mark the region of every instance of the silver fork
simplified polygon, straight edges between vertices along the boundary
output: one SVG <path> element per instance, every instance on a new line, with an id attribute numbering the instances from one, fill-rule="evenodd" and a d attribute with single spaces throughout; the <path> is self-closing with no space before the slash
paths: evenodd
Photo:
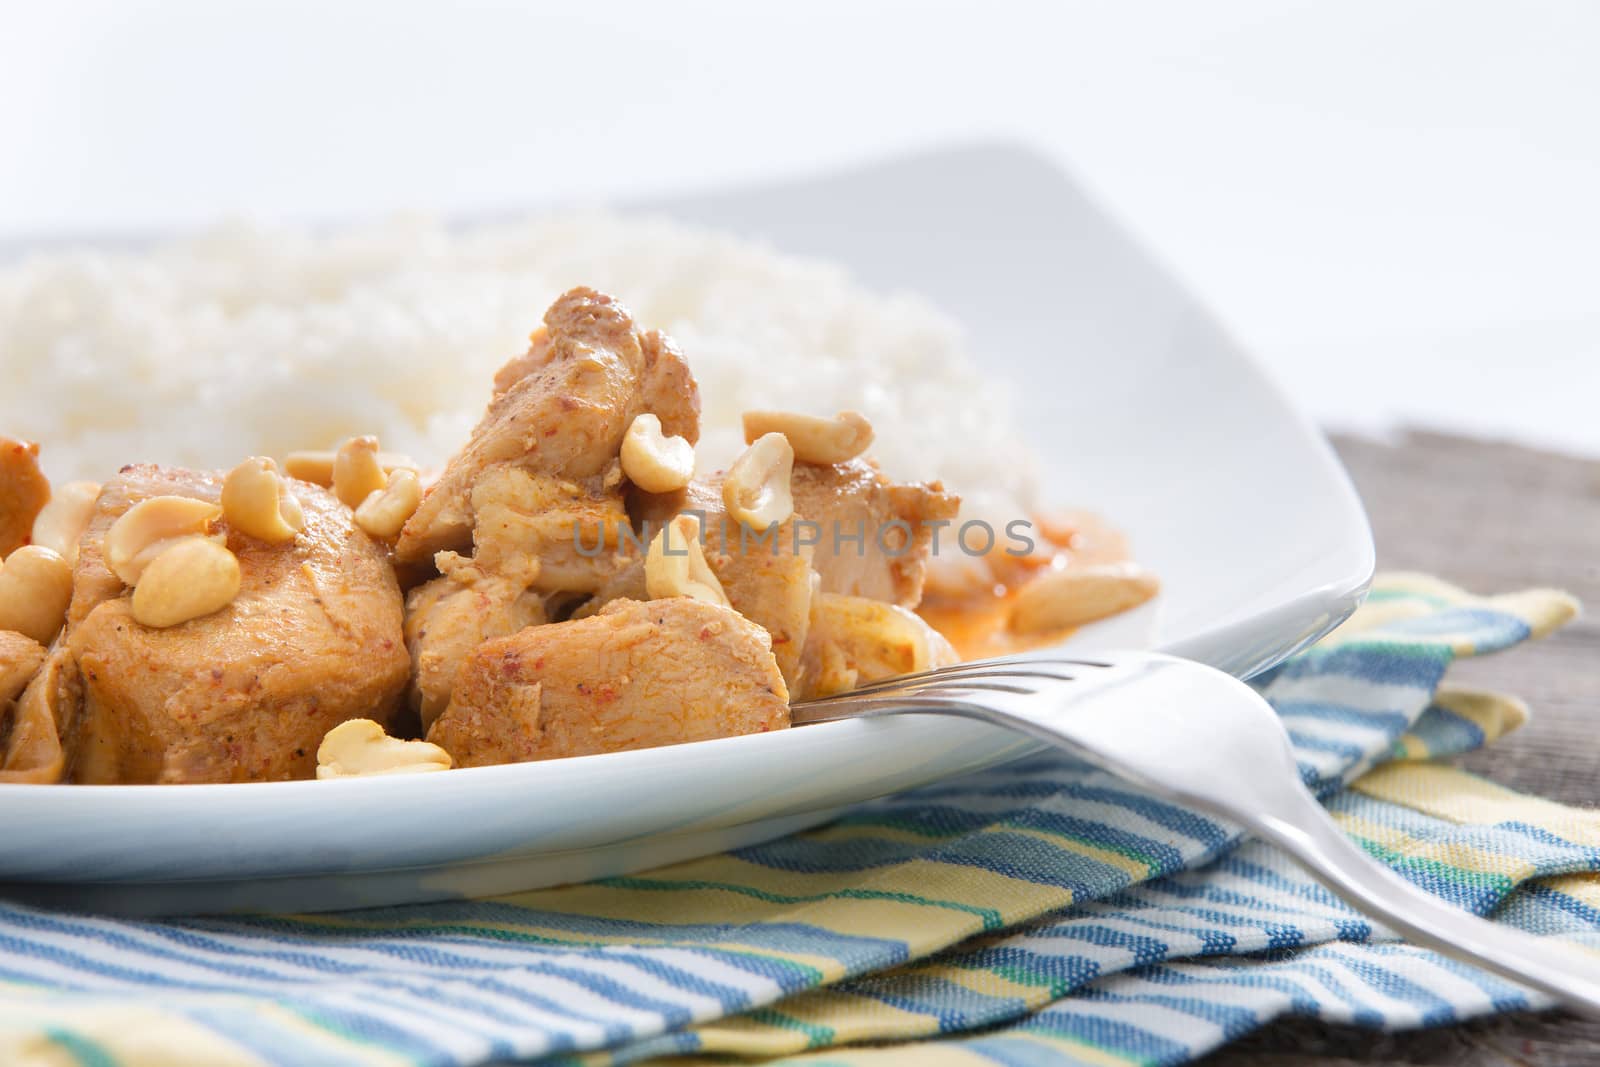
<path id="1" fill-rule="evenodd" d="M 981 661 L 885 680 L 845 694 L 794 704 L 791 717 L 796 725 L 850 718 L 934 713 L 974 719 L 1015 730 L 1067 751 L 1165 797 L 1231 821 L 1279 847 L 1351 905 L 1418 944 L 1546 993 L 1573 1010 L 1600 1018 L 1600 957 L 1478 918 L 1412 885 L 1367 855 L 1341 831 L 1301 781 L 1287 735 L 1277 714 L 1255 691 L 1229 675 L 1195 662 L 1140 651 L 1087 659 L 1044 656 Z"/>

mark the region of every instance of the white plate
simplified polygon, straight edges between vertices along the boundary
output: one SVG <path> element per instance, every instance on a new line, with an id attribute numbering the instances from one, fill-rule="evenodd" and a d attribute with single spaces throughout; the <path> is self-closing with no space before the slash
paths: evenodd
<path id="1" fill-rule="evenodd" d="M 692 221 L 769 239 L 779 249 L 840 260 L 871 286 L 920 291 L 963 322 L 994 372 L 1022 382 L 1024 430 L 1046 463 L 1046 499 L 1095 509 L 1132 534 L 1137 555 L 1163 577 L 1165 593 L 1152 607 L 1078 635 L 1069 647 L 1149 646 L 1192 657 L 1244 676 L 1274 664 L 1343 620 L 1362 597 L 1374 564 L 1371 537 L 1361 505 L 1329 448 L 1193 300 L 1059 171 L 1016 149 L 978 148 L 936 153 L 834 177 L 645 205 Z M 504 892 L 630 871 L 764 839 L 822 821 L 844 805 L 1011 759 L 1031 746 L 994 728 L 949 719 L 840 723 L 638 752 L 458 771 L 429 777 L 182 787 L 0 786 L 8 827 L 0 842 L 0 873 L 6 895 L 102 910 L 149 913 L 325 909 Z"/>

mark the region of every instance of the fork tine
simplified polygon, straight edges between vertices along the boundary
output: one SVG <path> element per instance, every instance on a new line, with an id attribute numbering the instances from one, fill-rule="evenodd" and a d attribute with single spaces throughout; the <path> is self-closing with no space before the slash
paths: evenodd
<path id="1" fill-rule="evenodd" d="M 872 691 L 869 695 L 878 696 L 896 695 L 911 696 L 925 695 L 948 696 L 974 691 L 1005 692 L 1024 694 L 1032 694 L 1040 691 L 1040 687 L 1020 684 L 1006 684 L 1006 680 L 1019 678 L 1024 676 L 1010 674 L 983 676 L 973 681 L 964 678 L 950 679 L 938 679 L 901 688 L 889 687 Z M 1034 675 L 1057 681 L 1072 681 L 1070 676 Z"/>
<path id="2" fill-rule="evenodd" d="M 898 714 L 913 710 L 929 713 L 966 715 L 975 709 L 975 705 L 944 694 L 922 691 L 908 694 L 892 694 L 885 696 L 859 696 L 853 693 L 804 702 L 793 707 L 794 725 L 798 726 L 857 718 L 871 718 L 878 714 Z"/>
<path id="3" fill-rule="evenodd" d="M 1094 669 L 1108 669 L 1114 665 L 1106 662 L 1067 657 L 1026 655 L 1001 657 L 970 661 L 932 669 L 899 677 L 910 678 L 934 677 L 979 670 L 998 670 L 1029 669 L 1041 667 L 1082 667 Z"/>
<path id="4" fill-rule="evenodd" d="M 1044 687 L 1035 685 L 1007 685 L 1000 682 L 985 681 L 974 683 L 962 682 L 945 685 L 941 684 L 936 688 L 939 694 L 957 698 L 973 693 L 984 692 L 1000 692 L 1033 695 L 1041 693 Z M 1070 681 L 1074 679 L 1051 679 L 1057 681 Z M 912 691 L 918 693 L 928 691 L 920 689 Z"/>
<path id="5" fill-rule="evenodd" d="M 1075 675 L 1020 667 L 1015 668 L 999 666 L 996 661 L 984 665 L 974 664 L 965 669 L 947 668 L 892 677 L 867 684 L 845 692 L 807 701 L 797 702 L 793 705 L 814 703 L 818 700 L 831 700 L 850 695 L 876 694 L 888 691 L 920 691 L 934 685 L 955 685 L 991 679 L 1039 678 L 1060 681 L 1072 681 Z"/>
<path id="6" fill-rule="evenodd" d="M 1113 664 L 1103 661 L 1054 656 L 1011 656 L 972 661 L 884 679 L 862 685 L 850 691 L 856 693 L 868 693 L 887 688 L 896 688 L 944 677 L 1003 673 L 1019 676 L 1056 678 L 1060 680 L 1072 680 L 1072 675 L 1047 673 L 1040 669 L 1048 667 L 1081 667 L 1093 669 L 1109 669 Z"/>

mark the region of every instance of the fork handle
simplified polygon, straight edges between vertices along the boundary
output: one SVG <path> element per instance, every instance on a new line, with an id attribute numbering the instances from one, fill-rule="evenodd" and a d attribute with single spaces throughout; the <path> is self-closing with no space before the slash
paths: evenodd
<path id="1" fill-rule="evenodd" d="M 1542 992 L 1575 1012 L 1600 1020 L 1600 956 L 1573 945 L 1559 944 L 1477 916 L 1415 886 L 1366 853 L 1344 832 L 1298 778 L 1286 736 L 1282 736 L 1286 773 L 1251 776 L 1244 790 L 1226 799 L 1214 789 L 1191 789 L 1178 781 L 1154 782 L 1129 768 L 1106 764 L 1109 768 L 1236 823 L 1287 852 L 1323 884 L 1355 908 L 1417 944 Z M 1076 737 L 1045 716 L 1004 711 L 992 705 L 953 701 L 924 706 L 922 710 L 971 718 L 1015 729 L 1080 756 L 1099 757 L 1081 747 Z M 857 702 L 873 710 L 908 710 L 918 702 L 913 698 L 878 700 L 868 697 Z"/>
<path id="2" fill-rule="evenodd" d="M 1367 854 L 1341 830 L 1311 793 L 1296 782 L 1298 796 L 1294 804 L 1286 804 L 1288 789 L 1271 811 L 1233 812 L 1231 816 L 1294 857 L 1321 882 L 1361 912 L 1378 919 L 1409 940 L 1464 963 L 1472 964 L 1549 995 L 1561 1004 L 1590 1017 L 1600 1018 L 1600 957 L 1570 944 L 1559 944 L 1477 916 L 1415 886 Z"/>
<path id="3" fill-rule="evenodd" d="M 974 719 L 1015 730 L 1094 762 L 1162 794 L 1234 822 L 1279 847 L 1353 907 L 1422 946 L 1540 991 L 1576 1012 L 1600 1019 L 1600 957 L 1576 946 L 1560 944 L 1473 915 L 1413 885 L 1364 852 L 1336 823 L 1299 779 L 1287 736 L 1281 732 L 1238 735 L 1256 746 L 1255 756 L 1241 765 L 1259 767 L 1261 773 L 1238 776 L 1218 790 L 1215 773 L 1187 755 L 1173 761 L 1162 778 L 1106 755 L 1110 745 L 1085 744 L 1084 738 L 1096 730 L 1126 733 L 1130 724 L 1110 716 L 1085 715 L 1068 728 L 1049 706 L 1026 695 L 1006 709 L 1004 692 L 951 694 L 893 692 L 828 698 L 796 705 L 796 721 L 822 721 L 830 718 L 927 713 Z M 1154 700 L 1160 692 L 1145 684 L 1126 688 Z M 1234 688 L 1243 684 L 1208 670 Z"/>

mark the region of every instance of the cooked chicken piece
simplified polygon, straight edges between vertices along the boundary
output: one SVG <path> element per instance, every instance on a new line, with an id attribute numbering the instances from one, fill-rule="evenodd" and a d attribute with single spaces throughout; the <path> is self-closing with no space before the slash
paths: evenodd
<path id="1" fill-rule="evenodd" d="M 607 296 L 579 288 L 557 300 L 530 339 L 530 350 L 496 374 L 494 399 L 468 445 L 451 462 L 403 532 L 396 552 L 402 560 L 436 559 L 453 574 L 414 593 L 408 605 L 407 640 L 418 674 L 411 694 L 426 729 L 445 707 L 464 657 L 483 641 L 547 620 L 547 610 L 584 599 L 642 561 L 643 551 L 627 552 L 621 536 L 631 525 L 624 501 L 627 488 L 618 457 L 622 438 L 635 416 L 648 410 L 661 419 L 664 431 L 694 441 L 698 436 L 699 393 L 682 355 L 659 332 L 638 333 L 627 311 Z M 474 553 L 469 562 L 454 554 L 469 539 Z"/>
<path id="2" fill-rule="evenodd" d="M 16 704 L 7 729 L 4 764 L 0 768 L 0 783 L 49 784 L 61 781 L 65 770 L 63 739 L 71 729 L 82 695 L 81 678 L 67 649 L 58 643 L 49 653 Z"/>
<path id="3" fill-rule="evenodd" d="M 640 377 L 641 411 L 658 415 L 663 437 L 682 437 L 693 445 L 699 440 L 701 403 L 697 382 L 683 353 L 669 336 L 655 329 L 641 333 L 639 340 L 645 367 Z"/>
<path id="4" fill-rule="evenodd" d="M 4 712 L 6 708 L 28 685 L 45 659 L 46 650 L 35 641 L 21 634 L 9 631 L 0 631 L 0 712 Z"/>
<path id="5" fill-rule="evenodd" d="M 427 739 L 448 750 L 458 766 L 475 766 L 628 750 L 787 728 L 788 694 L 765 631 L 729 609 L 683 596 L 646 602 L 616 600 L 593 617 L 526 629 L 482 645 L 467 659 L 449 707 L 430 729 Z"/>
<path id="6" fill-rule="evenodd" d="M 652 536 L 677 514 L 691 513 L 703 523 L 705 556 L 734 609 L 770 633 L 774 655 L 789 687 L 797 688 L 811 611 L 813 546 L 804 543 L 797 548 L 793 521 L 781 524 L 774 536 L 761 538 L 727 515 L 722 496 L 721 474 L 698 479 L 678 494 L 636 494 L 631 504 L 645 531 Z M 646 599 L 642 563 L 635 563 L 597 593 L 589 614 L 613 598 Z"/>
<path id="7" fill-rule="evenodd" d="M 530 346 L 527 352 L 509 361 L 498 370 L 493 380 L 494 393 L 496 397 L 507 391 L 519 381 L 541 368 L 548 360 L 551 352 L 549 332 L 546 326 L 540 325 L 530 335 Z"/>
<path id="8" fill-rule="evenodd" d="M 820 539 L 813 560 L 824 592 L 869 598 L 915 608 L 921 599 L 928 551 L 935 531 L 929 523 L 953 522 L 959 508 L 959 497 L 946 492 L 939 482 L 902 484 L 890 482 L 870 460 L 855 460 L 832 466 L 795 464 L 791 483 L 796 514 L 817 525 Z"/>
<path id="9" fill-rule="evenodd" d="M 414 669 L 410 692 L 412 705 L 419 713 L 424 732 L 447 706 L 465 657 L 484 642 L 547 621 L 540 597 L 512 580 L 482 572 L 465 560 L 445 554 L 446 574 L 410 591 L 406 599 L 405 638 Z"/>
<path id="10" fill-rule="evenodd" d="M 387 721 L 400 704 L 411 666 L 402 634 L 402 598 L 386 552 L 353 524 L 351 512 L 328 491 L 301 481 L 294 484 L 306 525 L 295 541 L 273 545 L 227 529 L 227 546 L 239 559 L 243 583 L 233 603 L 218 612 L 165 629 L 146 628 L 133 620 L 129 595 L 104 562 L 104 534 L 134 502 L 170 493 L 216 502 L 222 482 L 216 474 L 134 465 L 106 484 L 82 542 L 65 642 L 83 679 L 82 707 L 64 740 L 70 758 L 69 777 L 82 782 L 215 782 L 311 778 L 319 741 L 331 727 L 351 717 Z"/>
<path id="11" fill-rule="evenodd" d="M 50 486 L 37 462 L 38 446 L 0 436 L 0 558 L 7 556 L 15 549 L 28 543 L 35 518 L 50 498 Z"/>
<path id="12" fill-rule="evenodd" d="M 664 433 L 698 441 L 699 395 L 682 355 L 660 333 L 639 333 L 628 311 L 611 297 L 580 287 L 561 296 L 546 313 L 544 337 L 535 332 L 529 354 L 512 361 L 496 378 L 497 393 L 466 446 L 452 459 L 400 535 L 396 554 L 403 561 L 427 560 L 440 550 L 465 551 L 472 542 L 477 513 L 473 490 L 496 472 L 503 477 L 507 468 L 522 472 L 536 485 L 577 485 L 583 495 L 621 498 L 622 480 L 609 472 L 617 460 L 622 438 L 635 416 L 649 410 L 660 418 Z M 576 515 L 559 510 L 547 516 L 571 541 L 573 521 L 593 514 L 582 505 Z M 590 592 L 607 576 L 593 574 Z M 546 542 L 527 547 L 535 553 Z"/>
<path id="13" fill-rule="evenodd" d="M 810 633 L 805 650 L 803 682 L 796 699 L 809 699 L 845 691 L 876 680 L 958 663 L 960 658 L 948 641 L 912 611 L 897 605 L 859 597 L 822 593 L 813 598 Z"/>
<path id="14" fill-rule="evenodd" d="M 617 552 L 620 532 L 630 526 L 619 481 L 607 489 L 604 474 L 575 483 L 505 464 L 485 471 L 469 494 L 475 518 L 473 536 L 475 565 L 485 572 L 503 575 L 541 592 L 593 593 L 629 561 Z"/>
<path id="15" fill-rule="evenodd" d="M 748 541 L 741 541 L 741 527 L 731 520 L 726 523 L 716 522 L 707 528 L 706 556 L 709 564 L 723 586 L 732 606 L 747 618 L 766 629 L 771 638 L 774 656 L 788 684 L 799 684 L 802 653 L 806 641 L 815 576 L 812 564 L 812 547 L 803 544 L 796 552 L 792 522 L 779 525 L 775 538 L 760 544 L 751 535 Z"/>
<path id="16" fill-rule="evenodd" d="M 606 605 L 619 600 L 633 600 L 644 601 L 650 599 L 645 576 L 645 558 L 640 556 L 630 560 L 627 566 L 618 571 L 590 597 L 576 608 L 571 614 L 571 619 L 582 619 L 597 615 Z"/>
<path id="17" fill-rule="evenodd" d="M 682 511 L 703 515 L 706 557 L 734 608 L 772 633 L 774 654 L 792 691 L 818 692 L 812 673 L 845 662 L 822 646 L 808 650 L 808 633 L 816 617 L 811 578 L 818 573 L 823 592 L 910 607 L 919 602 L 933 529 L 923 521 L 950 521 L 960 502 L 937 485 L 891 484 L 870 462 L 856 461 L 834 466 L 795 465 L 792 482 L 797 517 L 779 528 L 776 538 L 759 538 L 729 517 L 722 499 L 720 474 L 698 479 L 683 492 L 663 495 L 635 494 L 630 504 L 637 517 L 652 531 Z M 597 593 L 595 607 L 613 597 L 644 597 L 643 567 L 636 566 L 622 572 Z M 898 672 L 869 667 L 856 671 L 864 681 Z M 796 537 L 795 522 L 815 523 Z M 881 545 L 878 530 L 886 531 Z"/>

